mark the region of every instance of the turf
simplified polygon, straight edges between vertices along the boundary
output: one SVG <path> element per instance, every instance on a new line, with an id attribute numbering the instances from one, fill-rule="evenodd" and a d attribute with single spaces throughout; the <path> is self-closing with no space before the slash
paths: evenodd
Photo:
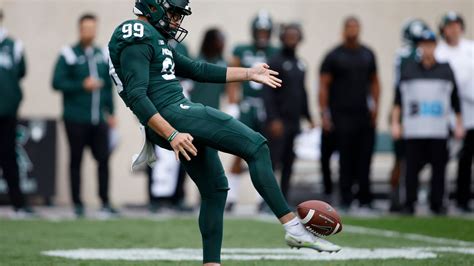
<path id="1" fill-rule="evenodd" d="M 10 220 L 0 220 L 0 265 L 155 265 L 199 265 L 199 262 L 115 261 L 74 260 L 44 256 L 40 251 L 62 249 L 91 248 L 200 248 L 201 244 L 197 223 L 194 218 L 172 218 L 174 219 L 156 220 L 124 219 L 103 221 L 91 220 L 63 221 L 57 222 L 41 220 L 14 221 Z M 474 241 L 474 221 L 460 218 L 397 218 L 367 219 L 345 218 L 344 224 L 391 230 L 406 233 L 415 233 L 424 235 L 469 241 Z M 225 223 L 224 247 L 229 248 L 282 248 L 286 247 L 283 241 L 283 230 L 278 224 L 252 220 L 236 219 L 228 219 Z M 320 262 L 270 261 L 226 261 L 224 265 L 263 265 L 268 266 L 297 265 L 474 265 L 474 255 L 464 255 L 445 252 L 435 259 L 423 260 L 363 260 Z M 390 247 L 430 246 L 430 243 L 390 238 L 344 232 L 330 239 L 336 243 L 346 247 L 376 248 Z"/>

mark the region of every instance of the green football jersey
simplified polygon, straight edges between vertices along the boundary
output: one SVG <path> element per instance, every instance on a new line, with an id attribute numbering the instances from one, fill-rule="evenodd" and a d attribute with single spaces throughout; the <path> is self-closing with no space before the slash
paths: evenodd
<path id="1" fill-rule="evenodd" d="M 171 104 L 179 102 L 185 99 L 177 76 L 203 82 L 226 82 L 226 68 L 191 60 L 177 52 L 168 44 L 168 40 L 147 22 L 140 20 L 128 20 L 119 25 L 114 32 L 108 45 L 110 56 L 110 73 L 120 95 L 123 100 L 139 119 L 142 124 L 146 125 L 149 119 L 163 108 Z"/>
<path id="2" fill-rule="evenodd" d="M 267 63 L 268 61 L 278 50 L 276 47 L 270 46 L 265 49 L 258 49 L 253 45 L 239 45 L 234 49 L 233 54 L 235 57 L 239 58 L 242 67 L 252 67 L 256 64 L 261 63 Z M 243 97 L 261 97 L 263 85 L 252 81 L 242 83 L 243 93 Z"/>

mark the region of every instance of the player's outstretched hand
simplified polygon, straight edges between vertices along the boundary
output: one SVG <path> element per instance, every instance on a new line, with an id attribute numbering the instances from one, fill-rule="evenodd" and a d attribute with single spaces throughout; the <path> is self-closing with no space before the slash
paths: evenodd
<path id="1" fill-rule="evenodd" d="M 249 79 L 255 82 L 256 82 L 267 85 L 273 88 L 281 87 L 281 85 L 282 81 L 276 77 L 279 73 L 270 69 L 270 68 L 267 64 L 263 63 L 259 64 L 258 64 L 253 67 L 249 69 Z"/>
<path id="2" fill-rule="evenodd" d="M 197 155 L 197 151 L 196 147 L 192 144 L 193 138 L 190 134 L 186 133 L 178 133 L 174 139 L 172 140 L 170 144 L 175 153 L 176 157 L 176 160 L 179 160 L 179 155 L 181 154 L 188 161 L 192 160 L 190 159 L 192 158 L 188 155 L 196 156 Z"/>

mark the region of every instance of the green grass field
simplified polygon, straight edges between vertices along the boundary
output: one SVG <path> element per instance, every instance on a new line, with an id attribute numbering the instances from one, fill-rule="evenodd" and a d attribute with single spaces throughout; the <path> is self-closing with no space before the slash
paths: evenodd
<path id="1" fill-rule="evenodd" d="M 171 218 L 162 220 L 122 219 L 101 221 L 95 220 L 52 221 L 38 220 L 0 220 L 0 265 L 141 265 L 200 265 L 200 261 L 185 261 L 175 262 L 154 260 L 150 261 L 100 260 L 77 260 L 43 255 L 41 252 L 49 250 L 65 250 L 83 248 L 99 248 L 104 249 L 119 248 L 123 249 L 138 248 L 201 248 L 200 237 L 195 218 Z M 474 220 L 455 218 L 395 218 L 372 219 L 344 218 L 344 224 L 348 229 L 330 239 L 346 248 L 398 248 L 447 246 L 458 248 L 463 245 L 472 251 L 471 255 L 458 253 L 436 252 L 437 257 L 429 259 L 345 260 L 321 261 L 298 261 L 264 260 L 244 261 L 224 260 L 222 265 L 264 265 L 268 266 L 289 265 L 441 265 L 474 265 Z M 283 229 L 276 223 L 264 221 L 240 219 L 227 219 L 225 223 L 224 248 L 286 248 L 283 239 Z M 376 231 L 367 233 L 356 231 L 362 227 L 395 231 L 404 234 L 378 235 Z M 408 237 L 409 233 L 441 239 L 440 242 Z M 458 244 L 445 239 L 468 241 Z"/>

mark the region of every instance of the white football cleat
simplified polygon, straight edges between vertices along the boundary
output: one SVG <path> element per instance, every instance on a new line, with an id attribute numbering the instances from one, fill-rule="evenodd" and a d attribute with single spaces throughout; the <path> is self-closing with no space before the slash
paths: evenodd
<path id="1" fill-rule="evenodd" d="M 292 248 L 306 248 L 313 249 L 320 252 L 327 252 L 331 253 L 340 251 L 341 247 L 330 242 L 326 240 L 310 234 L 303 236 L 296 236 L 286 233 L 285 238 L 286 244 Z M 310 238 L 307 237 L 310 236 Z"/>

